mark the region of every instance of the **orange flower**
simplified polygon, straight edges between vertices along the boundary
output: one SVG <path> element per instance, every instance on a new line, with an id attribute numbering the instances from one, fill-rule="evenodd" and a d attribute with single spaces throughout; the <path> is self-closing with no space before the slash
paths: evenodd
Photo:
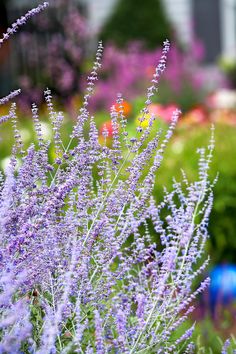
<path id="1" fill-rule="evenodd" d="M 122 104 L 117 104 L 119 103 L 114 104 L 115 110 L 119 113 L 123 113 L 126 118 L 130 113 L 132 108 L 130 103 L 126 101 L 123 101 Z M 122 108 L 119 107 L 122 106 Z"/>

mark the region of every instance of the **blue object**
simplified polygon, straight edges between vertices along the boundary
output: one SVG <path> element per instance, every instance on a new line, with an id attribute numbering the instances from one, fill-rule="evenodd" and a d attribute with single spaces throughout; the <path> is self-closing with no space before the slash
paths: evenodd
<path id="1" fill-rule="evenodd" d="M 210 277 L 211 281 L 209 289 L 209 295 L 210 305 L 213 312 L 214 312 L 216 305 L 226 305 L 236 300 L 236 265 L 230 264 L 221 264 L 223 265 L 218 265 L 214 267 L 210 273 Z"/>

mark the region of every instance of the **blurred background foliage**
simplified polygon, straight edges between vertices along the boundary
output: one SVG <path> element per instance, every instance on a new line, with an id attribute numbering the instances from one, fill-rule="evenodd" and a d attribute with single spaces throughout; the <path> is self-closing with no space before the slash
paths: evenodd
<path id="1" fill-rule="evenodd" d="M 103 26 L 100 36 L 104 43 L 111 42 L 121 48 L 127 47 L 131 42 L 142 41 L 146 49 L 154 49 L 158 46 L 162 45 L 163 41 L 167 39 L 171 40 L 173 36 L 171 25 L 164 11 L 163 5 L 160 0 L 150 0 L 146 2 L 139 0 L 119 0 L 116 4 L 111 15 L 109 17 Z"/>
<path id="2" fill-rule="evenodd" d="M 157 176 L 155 194 L 156 200 L 161 200 L 164 184 L 169 190 L 174 176 L 179 182 L 182 178 L 181 168 L 192 181 L 197 178 L 197 148 L 207 146 L 210 136 L 210 125 L 215 124 L 215 152 L 210 173 L 212 181 L 219 172 L 219 178 L 214 190 L 214 204 L 209 227 L 210 238 L 207 247 L 211 257 L 211 265 L 223 263 L 236 263 L 236 154 L 235 149 L 236 137 L 236 58 L 217 56 L 210 66 L 205 64 L 208 49 L 204 44 L 204 38 L 199 39 L 195 32 L 187 46 L 182 40 L 163 6 L 168 1 L 117 0 L 107 17 L 95 31 L 89 20 L 89 6 L 96 3 L 92 1 L 76 1 L 56 0 L 51 2 L 51 9 L 33 20 L 9 44 L 2 49 L 0 59 L 0 92 L 7 95 L 9 89 L 20 86 L 23 92 L 17 100 L 20 132 L 27 148 L 32 141 L 33 133 L 30 107 L 33 102 L 37 103 L 42 117 L 42 125 L 46 141 L 52 137 L 52 130 L 49 123 L 42 92 L 48 86 L 52 91 L 56 109 L 65 111 L 65 120 L 62 131 L 65 146 L 72 129 L 72 125 L 81 105 L 83 92 L 86 85 L 86 76 L 92 66 L 94 50 L 94 37 L 103 39 L 105 44 L 100 80 L 96 84 L 94 96 L 91 101 L 91 112 L 95 114 L 101 142 L 104 124 L 109 131 L 108 144 L 112 134 L 109 112 L 111 105 L 116 104 L 117 93 L 122 92 L 124 99 L 124 113 L 127 118 L 128 130 L 130 135 L 135 132 L 137 121 L 145 99 L 145 91 L 150 82 L 161 53 L 161 43 L 168 37 L 172 42 L 166 71 L 160 81 L 158 92 L 149 108 L 150 112 L 157 116 L 156 125 L 166 129 L 175 108 L 181 108 L 183 114 L 175 133 L 165 153 L 165 158 Z M 224 307 L 219 316 L 213 319 L 208 310 L 201 317 L 202 298 L 197 305 L 198 313 L 194 315 L 192 320 L 200 319 L 194 339 L 199 353 L 220 353 L 220 343 L 231 334 L 236 334 L 234 323 L 236 317 L 235 312 Z M 32 2 L 26 0 L 21 8 L 16 1 L 1 2 L 1 32 L 7 29 L 7 22 L 12 20 L 24 12 L 23 8 L 32 7 Z M 0 141 L 1 169 L 5 169 L 9 159 L 13 137 L 10 121 L 0 127 Z M 9 106 L 0 107 L 0 115 L 8 114 Z M 54 159 L 54 150 L 51 146 L 50 159 Z M 173 5 L 177 14 L 178 6 Z M 212 0 L 204 0 L 209 5 Z M 235 6 L 235 25 L 236 23 L 236 4 Z M 216 336 L 223 337 L 216 341 Z"/>

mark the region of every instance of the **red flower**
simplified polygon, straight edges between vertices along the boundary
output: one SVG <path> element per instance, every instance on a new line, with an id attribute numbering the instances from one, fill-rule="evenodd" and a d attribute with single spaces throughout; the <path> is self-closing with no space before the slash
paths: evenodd
<path id="1" fill-rule="evenodd" d="M 110 120 L 105 122 L 104 122 L 101 127 L 100 130 L 100 135 L 103 135 L 109 137 L 107 138 L 111 138 L 113 134 L 112 122 Z"/>

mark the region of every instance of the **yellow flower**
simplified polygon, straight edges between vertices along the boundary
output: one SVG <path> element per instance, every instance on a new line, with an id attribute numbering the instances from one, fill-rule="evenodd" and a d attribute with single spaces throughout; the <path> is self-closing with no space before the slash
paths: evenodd
<path id="1" fill-rule="evenodd" d="M 151 114 L 149 113 L 144 115 L 140 114 L 138 115 L 135 120 L 136 124 L 136 125 L 140 126 L 145 129 L 146 127 L 147 129 L 151 116 Z M 140 122 L 140 119 L 142 119 L 142 122 Z"/>

